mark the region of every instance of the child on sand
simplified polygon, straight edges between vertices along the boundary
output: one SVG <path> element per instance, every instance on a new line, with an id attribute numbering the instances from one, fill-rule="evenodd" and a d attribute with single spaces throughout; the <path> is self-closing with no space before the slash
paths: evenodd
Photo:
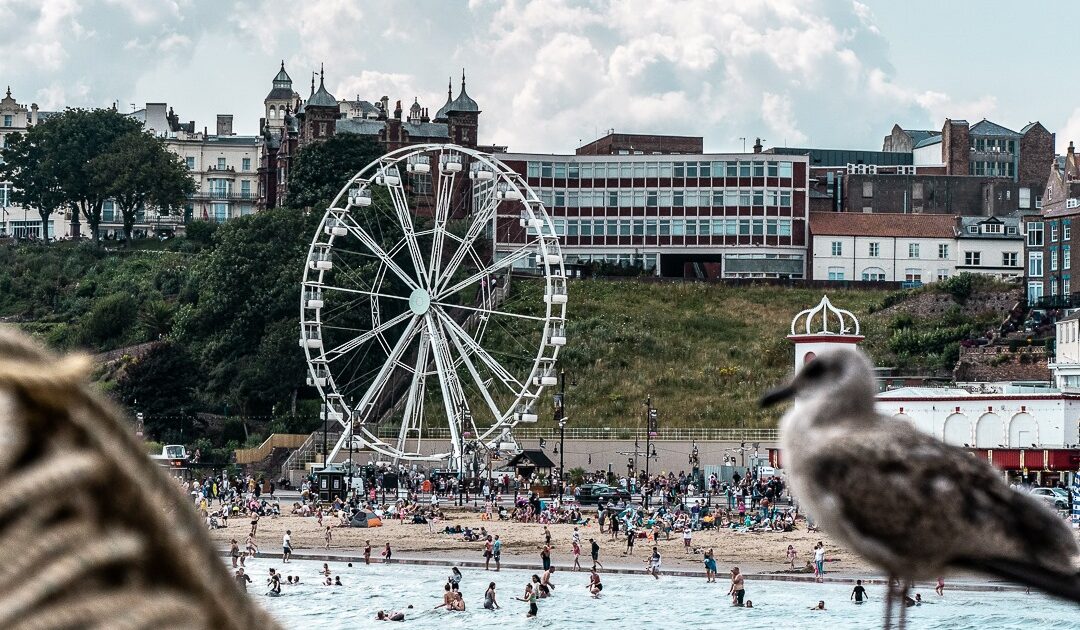
<path id="1" fill-rule="evenodd" d="M 788 561 L 792 570 L 796 569 L 795 568 L 795 560 L 797 556 L 797 552 L 794 547 L 794 546 L 789 544 L 787 548 L 786 555 Z"/>

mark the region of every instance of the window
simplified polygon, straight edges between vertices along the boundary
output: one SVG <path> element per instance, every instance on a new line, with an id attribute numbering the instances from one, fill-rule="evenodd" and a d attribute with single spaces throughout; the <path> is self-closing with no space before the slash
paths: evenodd
<path id="1" fill-rule="evenodd" d="M 938 244 L 938 259 L 949 259 L 949 244 Z"/>
<path id="2" fill-rule="evenodd" d="M 912 200 L 919 200 L 923 198 L 923 183 L 912 183 Z"/>
<path id="3" fill-rule="evenodd" d="M 1018 207 L 1022 209 L 1028 209 L 1031 205 L 1031 201 L 1030 188 L 1025 188 L 1021 187 L 1023 188 L 1019 188 L 1018 201 Z"/>
<path id="4" fill-rule="evenodd" d="M 862 272 L 862 281 L 885 281 L 886 277 L 883 269 L 876 267 L 869 267 Z"/>
<path id="5" fill-rule="evenodd" d="M 1043 295 L 1043 283 L 1039 281 L 1028 282 L 1028 302 L 1031 303 L 1037 302 Z"/>
<path id="6" fill-rule="evenodd" d="M 1051 278 L 1050 285 L 1050 296 L 1057 296 L 1057 278 Z"/>
<path id="7" fill-rule="evenodd" d="M 190 170 L 195 170 L 195 158 L 192 156 L 187 156 L 185 160 L 187 169 Z"/>
<path id="8" fill-rule="evenodd" d="M 977 234 L 978 232 L 978 227 L 975 225 L 969 225 L 967 228 L 967 232 L 970 234 Z"/>
<path id="9" fill-rule="evenodd" d="M 1009 235 L 1017 235 L 1018 233 L 1018 228 L 1015 226 L 1006 226 L 1006 234 Z"/>
<path id="10" fill-rule="evenodd" d="M 867 198 L 873 197 L 873 183 L 868 181 L 863 182 L 862 189 L 862 197 Z"/>
<path id="11" fill-rule="evenodd" d="M 210 219 L 215 222 L 224 222 L 228 217 L 228 204 L 224 203 L 211 203 L 211 212 Z"/>
<path id="12" fill-rule="evenodd" d="M 781 161 L 783 162 L 779 162 L 779 178 L 791 178 L 793 175 L 793 162 L 785 162 Z"/>
<path id="13" fill-rule="evenodd" d="M 911 283 L 922 283 L 922 273 L 921 269 L 913 268 L 906 268 L 905 271 L 905 281 Z"/>
<path id="14" fill-rule="evenodd" d="M 241 193 L 244 198 L 250 197 L 251 193 L 250 184 L 252 182 L 245 180 L 241 182 Z"/>
<path id="15" fill-rule="evenodd" d="M 1070 240 L 1071 236 L 1071 221 L 1068 219 L 1064 219 L 1062 222 L 1062 240 L 1066 241 Z"/>
<path id="16" fill-rule="evenodd" d="M 842 256 L 842 247 L 843 243 L 839 241 L 833 241 L 831 244 L 831 251 L 833 256 Z"/>
<path id="17" fill-rule="evenodd" d="M 220 158 L 217 158 L 217 168 L 218 170 L 222 170 L 226 169 L 226 158 L 222 157 L 218 157 Z"/>
<path id="18" fill-rule="evenodd" d="M 5 207 L 10 205 L 10 184 L 6 183 L 0 183 L 0 207 Z"/>
<path id="19" fill-rule="evenodd" d="M 553 175 L 555 179 L 565 179 L 567 172 L 567 166 L 565 162 L 558 162 L 553 164 Z"/>
<path id="20" fill-rule="evenodd" d="M 1027 246 L 1043 246 L 1043 223 L 1037 221 L 1027 222 Z"/>
<path id="21" fill-rule="evenodd" d="M 3 126 L 6 127 L 12 127 L 13 125 L 13 116 L 11 115 L 4 115 L 3 118 Z"/>
<path id="22" fill-rule="evenodd" d="M 1062 295 L 1070 295 L 1070 276 L 1064 275 L 1062 281 Z"/>
<path id="23" fill-rule="evenodd" d="M 1016 267 L 1018 264 L 1017 260 L 1019 255 L 1015 252 L 1002 252 L 1002 266 L 1007 267 Z"/>
<path id="24" fill-rule="evenodd" d="M 527 162 L 527 176 L 530 178 L 536 178 L 540 177 L 540 162 Z"/>
<path id="25" fill-rule="evenodd" d="M 1002 234 L 1004 225 L 997 223 L 987 223 L 982 226 L 984 233 L 993 234 Z M 1055 234 L 1056 232 L 1056 224 L 1055 226 Z"/>
<path id="26" fill-rule="evenodd" d="M 778 170 L 777 163 L 772 161 L 766 162 L 767 172 L 767 176 L 772 177 L 778 177 Z"/>
<path id="27" fill-rule="evenodd" d="M 844 268 L 840 267 L 828 267 L 828 280 L 839 280 L 841 281 L 845 279 L 844 274 L 845 276 Z"/>
<path id="28" fill-rule="evenodd" d="M 1042 252 L 1029 252 L 1028 269 L 1028 276 L 1033 277 L 1041 277 L 1043 274 L 1043 256 Z"/>
<path id="29" fill-rule="evenodd" d="M 251 159 L 246 157 L 242 159 L 242 170 L 245 171 L 250 171 L 251 169 Z"/>
<path id="30" fill-rule="evenodd" d="M 948 279 L 949 275 L 949 270 L 945 269 L 939 268 L 936 275 L 937 280 L 940 281 Z"/>
<path id="31" fill-rule="evenodd" d="M 1050 223 L 1050 242 L 1058 242 L 1058 222 L 1054 221 Z"/>
<path id="32" fill-rule="evenodd" d="M 1058 250 L 1055 248 L 1050 248 L 1050 271 L 1054 272 L 1058 270 Z"/>
<path id="33" fill-rule="evenodd" d="M 1040 195 L 1036 195 L 1035 202 L 1035 208 L 1037 209 L 1041 209 L 1042 207 L 1042 196 Z"/>
<path id="34" fill-rule="evenodd" d="M 779 205 L 782 207 L 791 207 L 791 191 L 781 191 L 779 198 Z"/>
<path id="35" fill-rule="evenodd" d="M 876 242 L 870 242 L 869 245 L 869 257 L 880 257 L 880 243 Z"/>
<path id="36" fill-rule="evenodd" d="M 1071 268 L 1071 245 L 1062 245 L 1061 266 L 1062 269 L 1067 270 Z"/>
<path id="37" fill-rule="evenodd" d="M 909 243 L 908 250 L 908 258 L 920 258 L 920 244 L 916 243 Z"/>
<path id="38" fill-rule="evenodd" d="M 552 178 L 552 163 L 548 162 L 542 162 L 540 176 L 543 178 Z M 598 174 L 599 177 L 603 175 Z"/>
<path id="39" fill-rule="evenodd" d="M 981 252 L 973 252 L 969 251 L 964 253 L 965 266 L 977 266 L 981 265 Z"/>

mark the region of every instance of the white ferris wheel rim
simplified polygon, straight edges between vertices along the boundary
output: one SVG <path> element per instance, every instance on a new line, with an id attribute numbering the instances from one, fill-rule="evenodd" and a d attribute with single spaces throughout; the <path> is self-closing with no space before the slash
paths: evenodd
<path id="1" fill-rule="evenodd" d="M 424 144 L 391 151 L 356 172 L 327 208 L 309 247 L 301 289 L 301 340 L 311 381 L 343 433 L 325 461 L 331 461 L 349 440 L 393 460 L 424 461 L 461 460 L 465 441 L 476 442 L 491 450 L 525 418 L 535 419 L 539 396 L 549 383 L 561 346 L 548 343 L 552 332 L 565 325 L 566 276 L 555 226 L 539 197 L 522 176 L 489 154 L 452 144 Z M 472 307 L 442 302 L 497 272 L 510 270 L 517 260 L 537 254 L 546 297 L 561 292 L 562 300 L 544 299 L 544 317 L 498 311 L 487 299 Z M 541 336 L 528 373 L 513 375 L 483 347 L 484 330 L 493 315 L 533 321 Z M 372 329 L 333 349 L 323 347 L 322 290 L 366 295 L 372 310 Z M 490 171 L 489 197 L 471 209 L 468 232 L 460 239 L 446 230 L 455 177 L 465 176 L 464 170 L 446 172 L 429 161 L 451 154 L 472 161 L 472 168 Z M 371 291 L 333 286 L 323 282 L 328 268 L 312 261 L 320 255 L 329 260 L 336 238 L 347 235 L 356 239 L 380 262 Z M 389 384 L 390 376 L 402 363 L 402 354 L 419 335 L 420 342 L 396 443 L 377 436 L 378 418 L 369 417 L 370 407 Z M 404 238 L 388 252 L 349 215 L 355 191 L 369 191 L 379 184 L 387 189 Z M 376 339 L 388 358 L 356 404 L 347 403 L 330 367 L 335 360 Z M 498 210 L 507 201 L 516 202 L 523 223 L 536 228 L 537 237 L 531 240 L 526 230 L 525 243 L 498 260 L 480 261 L 472 248 L 482 237 L 485 226 L 509 215 Z M 423 433 L 423 396 L 430 365 L 435 367 L 451 437 L 450 451 L 426 453 L 406 449 L 411 431 L 418 446 Z M 400 176 L 411 159 L 427 156 L 433 187 L 439 182 L 432 229 L 416 232 Z M 464 366 L 494 421 L 478 427 L 472 413 L 462 413 L 458 427 L 451 408 L 468 410 L 458 372 Z M 474 359 L 509 387 L 517 390 L 509 406 L 496 403 L 474 364 Z M 475 336 L 446 312 L 447 307 L 480 313 Z M 408 301 L 409 308 L 383 322 L 379 312 L 379 299 Z M 408 295 L 393 295 L 374 290 L 391 273 L 408 289 Z M 462 268 L 471 249 L 478 268 L 464 279 L 451 284 L 452 275 Z M 410 274 L 392 259 L 405 248 L 417 274 Z M 383 334 L 404 322 L 405 328 L 394 344 L 385 339 Z M 459 245 L 444 267 L 443 247 L 449 238 Z M 432 250 L 421 252 L 418 236 L 431 234 Z M 308 308 L 309 290 L 318 290 L 320 308 Z M 516 193 L 516 199 L 500 199 L 500 190 Z M 306 343 L 313 334 L 318 344 Z"/>

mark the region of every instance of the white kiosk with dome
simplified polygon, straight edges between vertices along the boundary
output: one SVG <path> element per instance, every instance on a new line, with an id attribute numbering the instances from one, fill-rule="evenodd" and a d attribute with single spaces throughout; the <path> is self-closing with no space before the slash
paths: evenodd
<path id="1" fill-rule="evenodd" d="M 827 296 L 823 296 L 820 302 L 817 306 L 799 312 L 792 320 L 790 334 L 787 338 L 795 344 L 794 370 L 798 371 L 802 366 L 821 352 L 842 345 L 857 344 L 865 338 L 860 333 L 859 320 L 849 311 L 833 307 Z"/>

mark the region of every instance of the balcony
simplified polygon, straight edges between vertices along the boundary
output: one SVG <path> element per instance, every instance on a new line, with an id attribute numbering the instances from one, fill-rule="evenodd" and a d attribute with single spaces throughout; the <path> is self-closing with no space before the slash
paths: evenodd
<path id="1" fill-rule="evenodd" d="M 214 200 L 237 201 L 253 201 L 257 199 L 257 195 L 255 192 L 215 191 L 198 191 L 188 195 L 188 199 L 193 200 Z"/>
<path id="2" fill-rule="evenodd" d="M 207 169 L 208 175 L 213 175 L 230 177 L 234 177 L 236 172 L 236 168 L 231 166 L 221 167 L 211 165 Z"/>

